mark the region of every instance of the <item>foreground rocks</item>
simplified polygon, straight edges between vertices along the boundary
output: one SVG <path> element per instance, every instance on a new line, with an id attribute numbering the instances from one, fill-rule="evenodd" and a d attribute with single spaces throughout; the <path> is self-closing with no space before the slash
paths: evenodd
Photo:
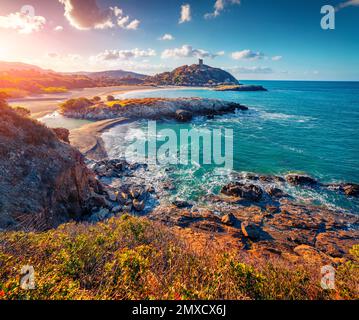
<path id="1" fill-rule="evenodd" d="M 86 167 L 83 157 L 80 152 L 63 141 L 66 141 L 67 131 L 59 129 L 52 131 L 36 121 L 23 117 L 15 112 L 3 102 L 0 102 L 0 170 L 1 174 L 0 185 L 0 229 L 42 230 L 54 227 L 71 219 L 78 220 L 89 214 L 92 207 L 102 202 L 102 198 L 97 194 L 101 188 L 93 173 Z"/>
<path id="2" fill-rule="evenodd" d="M 116 103 L 110 106 L 102 102 L 97 103 L 83 98 L 76 100 L 70 100 L 62 105 L 61 112 L 65 116 L 79 119 L 100 120 L 117 118 L 121 117 L 131 119 L 151 119 L 155 120 L 168 119 L 176 119 L 180 121 L 188 121 L 195 116 L 208 115 L 210 116 L 236 112 L 236 110 L 248 111 L 248 108 L 238 103 L 224 101 L 215 99 L 193 98 L 155 98 L 120 100 Z"/>

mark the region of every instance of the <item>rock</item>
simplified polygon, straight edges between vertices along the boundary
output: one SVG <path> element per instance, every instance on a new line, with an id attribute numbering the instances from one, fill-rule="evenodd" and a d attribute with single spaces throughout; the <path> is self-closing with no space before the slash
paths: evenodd
<path id="1" fill-rule="evenodd" d="M 122 208 L 122 206 L 120 205 L 113 207 L 111 211 L 112 213 L 116 213 L 115 214 L 120 212 Z"/>
<path id="2" fill-rule="evenodd" d="M 302 257 L 306 262 L 316 264 L 329 263 L 331 260 L 331 258 L 323 253 L 317 249 L 308 245 L 302 245 L 296 246 L 293 250 L 296 254 Z"/>
<path id="3" fill-rule="evenodd" d="M 254 241 L 259 240 L 261 239 L 261 235 L 262 231 L 260 227 L 257 224 L 245 222 L 242 222 L 241 226 L 241 230 L 244 236 L 244 237 L 249 238 L 249 239 Z"/>
<path id="4" fill-rule="evenodd" d="M 136 187 L 131 187 L 129 191 L 130 196 L 134 199 L 140 198 L 139 197 L 142 193 L 144 191 L 140 189 L 142 188 Z"/>
<path id="5" fill-rule="evenodd" d="M 339 184 L 331 184 L 323 185 L 326 187 L 331 190 L 343 192 L 345 195 L 349 196 L 358 197 L 359 195 L 359 186 L 358 184 L 350 183 L 341 183 Z"/>
<path id="6" fill-rule="evenodd" d="M 293 174 L 289 174 L 285 176 L 286 181 L 291 184 L 294 185 L 298 186 L 303 185 L 308 185 L 310 186 L 317 185 L 317 181 L 309 176 L 307 175 Z"/>
<path id="7" fill-rule="evenodd" d="M 138 199 L 134 199 L 132 203 L 133 204 L 133 208 L 137 211 L 139 212 L 144 210 L 145 206 L 145 202 L 144 200 L 140 201 Z"/>
<path id="8" fill-rule="evenodd" d="M 358 197 L 359 195 L 359 185 L 357 184 L 348 183 L 343 186 L 344 193 L 348 196 Z"/>
<path id="9" fill-rule="evenodd" d="M 128 200 L 129 199 L 128 194 L 122 191 L 118 193 L 117 197 L 117 201 L 118 201 L 122 204 L 126 204 L 126 203 Z"/>
<path id="10" fill-rule="evenodd" d="M 266 193 L 268 193 L 271 197 L 278 198 L 286 197 L 288 195 L 280 189 L 273 186 L 271 186 L 265 189 Z"/>
<path id="11" fill-rule="evenodd" d="M 172 191 L 170 190 L 175 190 L 176 188 L 172 182 L 170 181 L 166 181 L 165 183 L 164 181 L 163 188 L 164 190 L 168 190 Z"/>
<path id="12" fill-rule="evenodd" d="M 227 86 L 220 86 L 215 88 L 214 90 L 217 91 L 257 91 L 269 91 L 260 85 L 235 85 L 229 86 L 229 85 Z"/>
<path id="13" fill-rule="evenodd" d="M 231 213 L 225 215 L 221 218 L 221 222 L 226 225 L 231 226 L 235 225 L 237 221 L 236 217 Z"/>
<path id="14" fill-rule="evenodd" d="M 117 195 L 114 191 L 110 190 L 108 190 L 106 191 L 108 196 L 111 202 L 112 200 L 113 202 L 117 200 Z"/>
<path id="15" fill-rule="evenodd" d="M 54 128 L 52 129 L 56 135 L 59 139 L 60 140 L 67 143 L 70 143 L 69 137 L 70 133 L 68 129 L 62 128 Z"/>
<path id="16" fill-rule="evenodd" d="M 90 216 L 89 221 L 92 222 L 98 222 L 103 220 L 107 218 L 110 213 L 110 211 L 106 208 L 101 208 L 101 209 Z"/>
<path id="17" fill-rule="evenodd" d="M 128 204 L 122 207 L 124 213 L 125 212 L 129 212 L 127 213 L 131 212 L 132 208 L 132 204 Z"/>
<path id="18" fill-rule="evenodd" d="M 171 203 L 178 208 L 189 208 L 193 206 L 193 205 L 186 201 L 180 200 L 176 199 L 178 200 L 175 200 Z"/>
<path id="19" fill-rule="evenodd" d="M 234 183 L 231 183 L 227 185 L 222 188 L 221 193 L 222 193 L 229 196 L 236 196 L 249 201 L 257 202 L 261 200 L 263 195 L 263 191 L 259 186 L 251 184 L 247 184 L 238 182 Z"/>
<path id="20" fill-rule="evenodd" d="M 193 116 L 194 115 L 190 112 L 189 111 L 180 109 L 176 111 L 176 116 L 175 114 L 176 120 L 177 120 L 181 122 L 187 122 L 192 120 Z"/>
<path id="21" fill-rule="evenodd" d="M 19 229 L 31 231 L 40 231 L 56 227 L 60 224 L 70 220 L 81 220 L 90 214 L 92 207 L 97 205 L 97 201 L 101 197 L 94 196 L 100 189 L 100 183 L 96 180 L 95 176 L 87 167 L 81 153 L 70 145 L 60 140 L 54 131 L 36 121 L 18 114 L 3 102 L 0 102 L 0 221 L 0 228 L 7 229 Z"/>

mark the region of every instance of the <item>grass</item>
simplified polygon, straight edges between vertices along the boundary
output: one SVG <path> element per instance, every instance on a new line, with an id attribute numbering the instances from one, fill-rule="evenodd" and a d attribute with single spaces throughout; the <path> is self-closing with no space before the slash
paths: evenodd
<path id="1" fill-rule="evenodd" d="M 138 218 L 127 215 L 94 225 L 70 223 L 63 225 L 56 229 L 41 233 L 7 232 L 0 233 L 0 299 L 342 299 L 358 299 L 356 288 L 358 281 L 358 260 L 354 260 L 341 265 L 337 268 L 337 289 L 326 291 L 319 286 L 318 269 L 286 264 L 278 260 L 254 259 L 235 251 L 227 251 L 223 248 L 215 246 L 207 246 L 203 252 L 196 250 L 189 245 L 179 232 L 144 218 Z M 19 287 L 20 271 L 23 265 L 32 265 L 35 270 L 36 289 L 25 291 Z M 359 245 L 352 250 L 353 257 L 359 258 Z"/>
<path id="2" fill-rule="evenodd" d="M 52 94 L 57 93 L 64 93 L 68 92 L 68 89 L 65 87 L 45 87 L 41 89 L 42 91 L 42 93 Z"/>

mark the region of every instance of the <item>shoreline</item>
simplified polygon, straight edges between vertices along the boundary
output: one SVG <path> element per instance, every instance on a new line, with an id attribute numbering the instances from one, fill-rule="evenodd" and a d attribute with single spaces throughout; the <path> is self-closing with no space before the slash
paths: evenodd
<path id="1" fill-rule="evenodd" d="M 104 142 L 101 136 L 103 132 L 110 129 L 115 126 L 131 122 L 133 120 L 125 118 L 116 118 L 112 119 L 97 121 L 95 122 L 70 131 L 70 144 L 76 148 L 86 157 L 90 158 L 94 160 L 101 160 L 107 158 L 107 152 L 104 146 Z"/>
<path id="2" fill-rule="evenodd" d="M 130 92 L 141 91 L 145 91 L 157 88 L 153 86 L 137 86 L 133 85 L 131 86 L 125 86 L 103 87 L 86 88 L 70 90 L 66 93 L 62 94 L 58 94 L 33 96 L 29 96 L 24 98 L 18 99 L 12 99 L 8 101 L 9 105 L 13 107 L 17 106 L 21 106 L 26 108 L 31 111 L 31 117 L 37 120 L 58 110 L 59 105 L 67 100 L 74 98 L 87 97 L 99 96 L 103 99 L 108 95 L 112 95 L 125 94 Z"/>

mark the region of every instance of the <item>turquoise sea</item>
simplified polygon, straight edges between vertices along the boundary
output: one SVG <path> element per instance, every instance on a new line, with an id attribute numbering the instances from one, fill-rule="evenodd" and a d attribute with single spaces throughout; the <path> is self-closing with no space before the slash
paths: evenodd
<path id="1" fill-rule="evenodd" d="M 217 98 L 241 103 L 249 107 L 249 111 L 226 115 L 208 119 L 203 117 L 197 118 L 191 123 L 182 124 L 173 121 L 157 122 L 157 130 L 168 128 L 178 132 L 182 128 L 229 128 L 234 130 L 234 171 L 281 175 L 294 171 L 306 173 L 318 179 L 323 183 L 338 182 L 352 182 L 359 183 L 359 82 L 321 82 L 255 81 L 268 89 L 268 92 L 219 92 L 203 89 L 181 89 L 134 92 L 119 96 L 119 98 L 136 97 L 194 97 Z M 229 178 L 229 172 L 213 165 L 203 165 L 194 164 L 185 167 L 178 166 L 158 169 L 151 179 L 172 179 L 177 189 L 172 192 L 172 196 L 190 200 L 199 199 L 206 194 L 216 192 Z M 359 202 L 354 199 L 349 199 L 334 192 L 320 190 L 298 190 L 294 188 L 288 191 L 302 201 L 334 207 L 355 213 L 359 212 Z M 138 131 L 140 137 L 147 127 L 147 121 L 138 121 L 128 125 L 116 127 L 105 133 L 103 137 L 111 157 L 120 156 L 126 143 L 131 128 L 131 139 Z M 252 83 L 250 80 L 242 83 Z"/>

